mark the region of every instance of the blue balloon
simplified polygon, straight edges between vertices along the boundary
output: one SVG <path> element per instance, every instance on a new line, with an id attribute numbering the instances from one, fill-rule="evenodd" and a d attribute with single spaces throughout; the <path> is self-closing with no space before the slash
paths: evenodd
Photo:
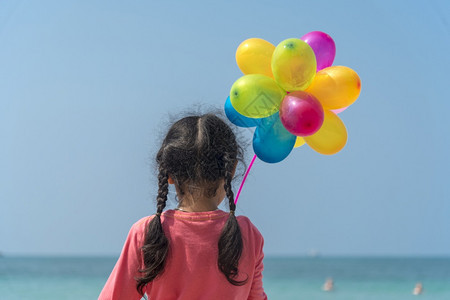
<path id="1" fill-rule="evenodd" d="M 224 110 L 225 108 L 225 113 L 228 119 L 234 124 L 241 127 L 252 127 L 257 126 L 260 119 L 261 118 L 250 118 L 242 115 L 237 112 L 232 105 L 230 99 L 230 97 L 228 97 L 225 103 Z"/>
<path id="2" fill-rule="evenodd" d="M 286 130 L 279 117 L 278 111 L 275 115 L 260 119 L 258 126 L 254 132 L 253 141 L 253 149 L 258 158 L 267 163 L 276 163 L 281 161 L 289 155 L 295 144 L 297 137 Z"/>

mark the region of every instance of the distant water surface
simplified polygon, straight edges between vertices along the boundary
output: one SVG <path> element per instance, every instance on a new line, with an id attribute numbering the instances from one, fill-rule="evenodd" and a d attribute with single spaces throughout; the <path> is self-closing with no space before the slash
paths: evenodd
<path id="1" fill-rule="evenodd" d="M 281 258 L 265 257 L 264 286 L 269 299 L 344 300 L 362 300 L 443 299 L 450 299 L 450 258 L 327 258 L 323 257 L 313 258 Z M 0 257 L 0 300 L 33 299 L 59 300 L 64 299 L 96 299 L 114 265 L 117 258 L 102 257 Z M 321 288 L 325 280 L 331 276 L 336 284 L 333 292 L 323 292 Z M 423 282 L 424 292 L 421 296 L 412 296 L 412 290 L 417 282 Z"/>
<path id="2" fill-rule="evenodd" d="M 450 258 L 358 258 L 270 258 L 265 261 L 265 288 L 270 299 L 305 299 L 368 300 L 437 299 L 450 299 Z M 335 289 L 331 292 L 321 291 L 326 278 L 333 278 Z M 422 282 L 424 289 L 423 295 L 418 296 L 411 295 L 416 282 Z"/>

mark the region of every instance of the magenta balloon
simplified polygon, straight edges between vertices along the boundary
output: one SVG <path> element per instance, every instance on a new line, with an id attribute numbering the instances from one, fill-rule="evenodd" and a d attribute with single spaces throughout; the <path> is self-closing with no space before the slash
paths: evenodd
<path id="1" fill-rule="evenodd" d="M 324 117 L 324 112 L 321 104 L 312 94 L 302 91 L 294 91 L 284 97 L 281 104 L 279 113 L 280 119 L 285 128 L 291 133 L 297 136 L 308 136 L 313 134 L 319 130 L 323 123 Z"/>
<path id="2" fill-rule="evenodd" d="M 332 38 L 327 34 L 323 32 L 319 31 L 315 31 L 308 33 L 301 38 L 304 41 L 312 48 L 316 57 L 317 65 L 317 72 L 324 68 L 331 66 L 334 60 L 336 52 L 335 44 Z"/>

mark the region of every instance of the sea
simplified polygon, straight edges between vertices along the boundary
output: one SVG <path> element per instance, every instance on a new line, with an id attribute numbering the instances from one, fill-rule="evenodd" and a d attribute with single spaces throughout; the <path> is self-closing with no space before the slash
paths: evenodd
<path id="1" fill-rule="evenodd" d="M 269 299 L 342 300 L 362 300 L 443 299 L 450 300 L 450 258 L 402 257 L 266 257 L 264 261 L 265 266 L 263 284 Z M 96 299 L 116 261 L 117 257 L 0 257 L 0 300 L 30 299 L 59 300 L 66 299 Z M 323 291 L 322 287 L 328 278 L 332 278 L 334 284 L 332 291 Z M 413 296 L 412 291 L 419 281 L 423 286 L 423 294 Z"/>

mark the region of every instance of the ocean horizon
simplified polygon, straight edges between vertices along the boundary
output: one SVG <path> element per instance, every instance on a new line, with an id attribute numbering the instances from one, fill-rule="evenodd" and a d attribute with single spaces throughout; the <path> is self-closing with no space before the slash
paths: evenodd
<path id="1" fill-rule="evenodd" d="M 264 287 L 269 299 L 353 300 L 370 300 L 374 299 L 389 300 L 416 299 L 412 292 L 417 282 L 423 283 L 424 290 L 419 299 L 450 299 L 450 257 L 355 256 L 265 256 Z M 108 277 L 117 259 L 117 256 L 15 256 L 5 255 L 0 257 L 0 300 L 33 299 L 96 299 Z M 334 288 L 329 292 L 322 291 L 322 286 L 328 278 L 333 278 Z"/>

